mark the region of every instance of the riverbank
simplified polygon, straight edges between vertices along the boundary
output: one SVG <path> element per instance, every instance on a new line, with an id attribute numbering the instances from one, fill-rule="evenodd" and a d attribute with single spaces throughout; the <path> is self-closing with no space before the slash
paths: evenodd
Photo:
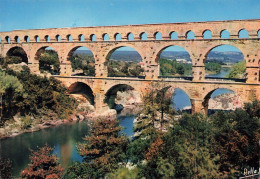
<path id="1" fill-rule="evenodd" d="M 65 124 L 67 124 L 71 123 L 71 124 L 75 123 L 79 121 L 88 120 L 94 120 L 98 118 L 104 118 L 109 119 L 107 118 L 115 119 L 117 114 L 115 110 L 107 109 L 108 110 L 102 112 L 102 114 L 99 113 L 95 111 L 85 111 L 80 110 L 80 112 L 76 112 L 68 118 L 66 119 L 47 120 L 42 121 L 39 119 L 32 119 L 36 121 L 28 126 L 24 126 L 23 118 L 19 116 L 14 116 L 13 120 L 5 124 L 4 127 L 0 128 L 0 140 L 12 137 L 15 137 L 24 133 L 29 133 L 38 131 L 44 129 L 54 127 Z M 29 117 L 32 118 L 34 117 Z"/>

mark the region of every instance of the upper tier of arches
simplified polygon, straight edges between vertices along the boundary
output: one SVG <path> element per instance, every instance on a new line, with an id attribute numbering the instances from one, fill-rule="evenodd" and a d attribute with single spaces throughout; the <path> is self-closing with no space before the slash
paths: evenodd
<path id="1" fill-rule="evenodd" d="M 259 38 L 259 30 L 260 19 L 256 20 L 227 21 L 183 23 L 169 24 L 133 25 L 127 26 L 118 26 L 96 27 L 69 28 L 59 29 L 24 30 L 23 30 L 0 33 L 0 43 L 18 43 L 41 42 L 71 42 L 106 41 L 135 41 L 142 40 L 195 40 L 200 39 L 243 38 Z M 143 37 L 144 33 L 147 37 Z"/>

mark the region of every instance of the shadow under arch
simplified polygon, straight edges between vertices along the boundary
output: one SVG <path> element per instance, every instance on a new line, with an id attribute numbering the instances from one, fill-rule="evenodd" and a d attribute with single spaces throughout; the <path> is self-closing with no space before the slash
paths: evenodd
<path id="1" fill-rule="evenodd" d="M 17 57 L 22 59 L 22 62 L 26 62 L 24 63 L 28 64 L 28 58 L 26 53 L 24 49 L 20 47 L 16 46 L 11 48 L 7 51 L 6 57 L 7 56 L 8 57 Z"/>
<path id="2" fill-rule="evenodd" d="M 85 83 L 81 82 L 76 82 L 72 84 L 71 84 L 68 89 L 70 94 L 76 94 L 81 95 L 86 98 L 89 103 L 94 106 L 95 102 L 94 99 L 94 95 L 93 91 L 90 87 L 90 86 Z"/>
<path id="3" fill-rule="evenodd" d="M 118 91 L 123 92 L 130 92 L 128 91 L 134 92 L 130 95 L 137 99 L 141 100 L 141 96 L 139 92 L 134 88 L 130 85 L 126 84 L 117 84 L 109 88 L 105 94 L 105 97 L 104 102 L 107 103 L 110 108 L 115 108 L 117 104 L 115 103 L 115 99 L 116 101 Z M 127 103 L 131 103 L 130 101 L 126 101 Z M 137 101 L 140 102 L 142 101 Z M 121 105 L 123 106 L 122 103 Z"/>
<path id="4" fill-rule="evenodd" d="M 243 103 L 241 98 L 240 97 L 234 90 L 229 88 L 224 88 L 220 87 L 210 91 L 204 96 L 203 100 L 203 104 L 204 110 L 206 115 L 209 115 L 215 113 L 215 112 L 220 110 L 231 111 L 236 110 L 234 109 L 243 107 Z M 214 103 L 212 104 L 210 106 L 210 103 Z"/>

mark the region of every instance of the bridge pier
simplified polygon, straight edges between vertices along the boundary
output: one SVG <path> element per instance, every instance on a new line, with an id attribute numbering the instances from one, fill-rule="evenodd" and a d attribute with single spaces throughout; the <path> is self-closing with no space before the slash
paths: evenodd
<path id="1" fill-rule="evenodd" d="M 71 76 L 72 72 L 72 67 L 70 63 L 60 63 L 60 75 L 63 76 Z"/>
<path id="2" fill-rule="evenodd" d="M 192 81 L 204 81 L 205 79 L 205 66 L 192 66 Z"/>
<path id="3" fill-rule="evenodd" d="M 101 113 L 105 111 L 110 109 L 108 105 L 104 102 L 105 96 L 105 94 L 99 93 L 95 93 L 95 108 L 97 113 Z"/>
<path id="4" fill-rule="evenodd" d="M 205 106 L 203 104 L 203 100 L 201 99 L 191 99 L 191 104 L 192 114 L 200 113 L 205 114 L 207 114 L 207 109 L 205 109 Z"/>

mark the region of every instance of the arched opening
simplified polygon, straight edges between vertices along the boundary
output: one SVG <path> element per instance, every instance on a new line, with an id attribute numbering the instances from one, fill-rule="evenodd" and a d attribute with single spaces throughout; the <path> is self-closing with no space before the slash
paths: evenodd
<path id="1" fill-rule="evenodd" d="M 140 94 L 132 87 L 130 85 L 124 84 L 119 84 L 112 87 L 108 90 L 106 94 L 105 100 L 104 102 L 108 104 L 108 105 L 111 109 L 115 109 L 117 112 L 121 112 L 121 111 L 126 113 L 128 112 L 134 114 L 131 112 L 140 112 L 138 111 L 134 111 L 132 110 L 137 110 L 138 107 L 136 107 L 142 103 Z M 121 110 L 125 109 L 124 110 L 124 111 Z"/>
<path id="2" fill-rule="evenodd" d="M 109 35 L 106 33 L 102 35 L 103 41 L 109 41 Z"/>
<path id="3" fill-rule="evenodd" d="M 117 33 L 116 33 L 114 37 L 115 40 L 117 41 L 121 41 L 121 34 Z"/>
<path id="4" fill-rule="evenodd" d="M 36 42 L 40 42 L 40 39 L 38 35 L 37 35 L 34 37 L 35 41 Z"/>
<path id="5" fill-rule="evenodd" d="M 226 39 L 230 38 L 230 32 L 227 30 L 222 30 L 220 34 L 220 38 Z"/>
<path id="6" fill-rule="evenodd" d="M 133 48 L 124 46 L 125 47 L 119 47 L 114 49 L 110 51 L 106 58 L 107 62 L 106 62 L 108 70 L 108 76 L 111 77 L 138 77 L 142 78 L 144 75 L 144 70 L 143 68 L 144 66 L 142 62 L 142 58 L 138 52 L 134 49 Z"/>
<path id="7" fill-rule="evenodd" d="M 25 36 L 24 39 L 24 41 L 28 43 L 29 41 L 30 43 L 30 39 L 29 36 Z"/>
<path id="8" fill-rule="evenodd" d="M 203 39 L 212 39 L 212 32 L 209 30 L 205 30 L 203 33 Z"/>
<path id="9" fill-rule="evenodd" d="M 0 43 L 2 43 L 2 40 L 0 36 Z"/>
<path id="10" fill-rule="evenodd" d="M 178 39 L 178 35 L 176 31 L 175 33 L 174 31 L 170 33 L 170 39 L 173 40 L 177 40 Z"/>
<path id="11" fill-rule="evenodd" d="M 195 33 L 192 31 L 188 31 L 186 34 L 186 39 L 195 39 Z"/>
<path id="12" fill-rule="evenodd" d="M 95 62 L 93 54 L 88 48 L 82 46 L 78 46 L 76 47 L 75 47 L 71 50 L 70 51 L 68 55 L 68 59 L 71 63 L 72 67 L 72 75 L 75 76 L 95 76 Z"/>
<path id="13" fill-rule="evenodd" d="M 127 38 L 129 41 L 133 41 L 134 39 L 134 35 L 132 33 L 128 33 Z"/>
<path id="14" fill-rule="evenodd" d="M 7 43 L 10 43 L 10 37 L 8 36 L 6 36 L 5 39 Z"/>
<path id="15" fill-rule="evenodd" d="M 81 34 L 78 36 L 78 40 L 81 41 L 85 41 L 85 38 L 83 34 Z"/>
<path id="16" fill-rule="evenodd" d="M 50 38 L 49 35 L 46 35 L 45 37 L 45 41 L 48 42 L 50 42 Z"/>
<path id="17" fill-rule="evenodd" d="M 96 35 L 95 34 L 91 34 L 90 37 L 91 42 L 92 41 L 96 41 Z"/>
<path id="18" fill-rule="evenodd" d="M 155 40 L 162 40 L 162 33 L 161 32 L 157 32 L 154 34 Z"/>
<path id="19" fill-rule="evenodd" d="M 15 46 L 17 47 L 11 47 L 13 48 L 9 49 L 6 55 L 7 57 L 7 64 L 16 64 L 24 62 L 24 63 L 28 64 L 28 58 L 26 53 L 23 48 L 19 47 Z"/>
<path id="20" fill-rule="evenodd" d="M 56 35 L 56 41 L 59 42 L 61 41 L 61 37 L 58 33 L 58 35 Z"/>
<path id="21" fill-rule="evenodd" d="M 178 115 L 185 112 L 186 113 L 191 113 L 191 102 L 190 98 L 186 92 L 180 88 L 171 86 L 166 86 L 157 92 L 156 99 L 157 105 L 158 103 L 158 108 L 165 108 L 158 111 L 162 112 L 166 112 L 167 111 L 172 114 Z M 162 105 L 160 107 L 160 104 L 164 104 Z"/>
<path id="22" fill-rule="evenodd" d="M 73 40 L 72 36 L 73 35 L 69 34 L 65 37 L 67 37 L 67 41 L 72 42 Z"/>
<path id="23" fill-rule="evenodd" d="M 148 38 L 147 39 L 147 34 L 144 32 L 143 31 L 140 35 L 140 39 L 143 40 L 147 40 Z"/>
<path id="24" fill-rule="evenodd" d="M 249 38 L 249 35 L 247 30 L 245 29 L 243 29 L 239 31 L 238 36 L 240 38 Z"/>
<path id="25" fill-rule="evenodd" d="M 17 44 L 18 42 L 19 44 L 20 40 L 19 36 L 15 36 L 15 37 L 14 39 Z"/>
<path id="26" fill-rule="evenodd" d="M 260 38 L 260 30 L 258 30 L 258 38 Z"/>
<path id="27" fill-rule="evenodd" d="M 213 90 L 206 95 L 204 99 L 204 103 L 203 103 L 205 110 L 206 114 L 210 115 L 213 114 L 218 111 L 224 111 L 228 112 L 229 111 L 233 111 L 237 108 L 239 108 L 243 107 L 243 103 L 239 95 L 237 94 L 232 90 L 224 88 L 219 88 L 214 90 Z"/>
<path id="28" fill-rule="evenodd" d="M 70 85 L 70 87 L 68 89 L 70 94 L 72 94 L 74 98 L 75 97 L 79 102 L 79 103 L 83 103 L 87 104 L 86 103 L 90 105 L 94 105 L 95 104 L 94 101 L 94 95 L 92 89 L 86 84 L 81 82 L 77 82 Z"/>
<path id="29" fill-rule="evenodd" d="M 35 59 L 38 61 L 39 61 L 39 69 L 41 73 L 49 73 L 53 75 L 59 75 L 60 73 L 60 65 L 59 58 L 57 53 L 53 48 L 47 46 L 40 48 L 36 53 Z"/>
<path id="30" fill-rule="evenodd" d="M 178 114 L 183 113 L 183 112 L 191 114 L 192 110 L 191 112 L 191 101 L 189 97 L 185 91 L 179 88 L 174 88 L 172 94 L 173 94 L 172 97 L 172 103 L 174 108 L 177 113 Z"/>
<path id="31" fill-rule="evenodd" d="M 246 76 L 246 65 L 243 54 L 242 53 L 239 49 L 233 46 L 229 45 L 220 45 L 210 50 L 206 56 L 205 67 L 206 76 L 208 80 L 212 80 L 213 78 L 217 79 L 226 78 L 236 80 L 242 79 L 245 80 Z"/>
<path id="32" fill-rule="evenodd" d="M 186 79 L 186 77 L 188 78 L 192 76 L 192 61 L 191 61 L 189 53 L 183 48 L 179 46 L 167 46 L 160 51 L 157 56 L 158 56 L 158 60 L 160 67 L 160 78 L 166 77 L 171 78 L 178 77 L 176 78 L 182 77 Z"/>

